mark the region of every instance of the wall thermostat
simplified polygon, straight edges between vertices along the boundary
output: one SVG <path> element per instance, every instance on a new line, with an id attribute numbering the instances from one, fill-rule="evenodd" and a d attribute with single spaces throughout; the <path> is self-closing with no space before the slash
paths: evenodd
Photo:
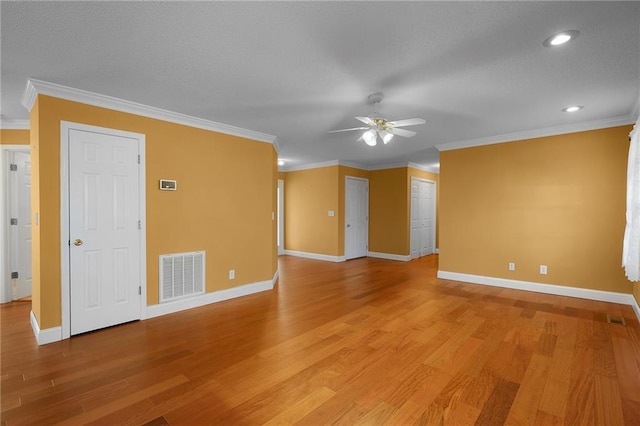
<path id="1" fill-rule="evenodd" d="M 163 190 L 173 190 L 173 191 L 177 190 L 177 181 L 175 180 L 160 179 L 160 189 Z"/>

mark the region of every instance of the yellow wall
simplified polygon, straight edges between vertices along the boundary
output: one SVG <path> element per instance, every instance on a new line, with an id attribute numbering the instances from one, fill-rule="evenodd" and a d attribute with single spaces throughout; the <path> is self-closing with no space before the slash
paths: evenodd
<path id="1" fill-rule="evenodd" d="M 37 98 L 30 112 L 30 139 L 31 183 L 31 194 L 30 199 L 31 203 L 32 235 L 32 312 L 39 321 L 40 329 L 44 328 L 39 320 L 43 318 L 41 307 L 42 293 L 41 295 L 40 285 L 34 285 L 41 282 L 41 255 L 40 232 L 41 228 L 34 219 L 34 212 L 40 212 L 40 168 L 39 132 L 39 101 Z M 50 314 L 55 315 L 55 310 L 52 310 Z M 50 322 L 55 325 L 55 320 Z"/>
<path id="2" fill-rule="evenodd" d="M 442 152 L 440 179 L 440 269 L 445 271 L 627 293 L 631 293 L 631 285 L 627 280 L 620 265 L 625 218 L 626 167 L 630 126 L 612 128 Z M 548 275 L 538 274 L 540 264 L 548 265 Z M 516 271 L 508 271 L 508 262 L 516 262 Z"/>
<path id="3" fill-rule="evenodd" d="M 339 192 L 338 188 L 339 174 L 338 166 L 326 167 L 287 172 L 285 183 L 285 249 L 295 251 L 336 256 L 340 256 L 343 250 L 339 243 Z M 330 209 L 336 213 L 333 217 L 327 216 Z"/>
<path id="4" fill-rule="evenodd" d="M 30 145 L 30 131 L 27 129 L 0 129 L 0 144 L 13 145 Z"/>
<path id="5" fill-rule="evenodd" d="M 325 167 L 284 173 L 285 183 L 285 249 L 289 250 L 336 256 L 344 256 L 345 196 L 346 176 L 369 179 L 369 251 L 391 254 L 408 255 L 410 242 L 409 216 L 410 212 L 410 180 L 412 176 L 438 181 L 438 175 L 413 168 L 403 167 L 370 171 L 344 166 Z M 335 210 L 336 217 L 328 217 L 328 210 Z"/>
<path id="6" fill-rule="evenodd" d="M 206 291 L 210 292 L 240 285 L 272 279 L 277 263 L 275 232 L 276 224 L 271 215 L 276 209 L 276 154 L 272 145 L 265 143 L 40 95 L 31 114 L 32 141 L 34 169 L 38 169 L 32 197 L 34 210 L 40 212 L 40 227 L 34 231 L 34 311 L 42 329 L 57 326 L 61 323 L 60 298 L 60 120 L 68 121 L 146 134 L 146 170 L 147 304 L 158 304 L 158 256 L 162 254 L 203 250 L 207 252 Z M 160 191 L 157 184 L 160 178 L 177 179 L 179 186 L 176 192 Z M 228 269 L 236 269 L 236 278 L 232 281 L 228 279 Z"/>
<path id="7" fill-rule="evenodd" d="M 369 250 L 373 252 L 402 255 L 409 254 L 409 196 L 407 178 L 407 167 L 390 169 L 370 171 L 370 197 Z"/>

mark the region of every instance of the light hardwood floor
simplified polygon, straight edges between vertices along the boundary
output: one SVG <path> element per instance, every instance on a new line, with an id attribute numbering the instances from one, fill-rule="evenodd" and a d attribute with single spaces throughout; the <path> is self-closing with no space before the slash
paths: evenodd
<path id="1" fill-rule="evenodd" d="M 234 425 L 271 424 L 438 424 L 467 425 L 533 424 L 602 425 L 640 424 L 640 327 L 630 306 L 481 286 L 436 279 L 437 259 L 435 255 L 405 263 L 376 259 L 358 259 L 343 263 L 329 263 L 285 256 L 280 259 L 280 281 L 274 290 L 158 318 L 126 324 L 38 347 L 30 330 L 28 301 L 1 305 L 1 398 L 2 424 L 122 424 L 177 425 L 217 424 Z M 627 326 L 607 323 L 606 314 L 624 317 Z"/>

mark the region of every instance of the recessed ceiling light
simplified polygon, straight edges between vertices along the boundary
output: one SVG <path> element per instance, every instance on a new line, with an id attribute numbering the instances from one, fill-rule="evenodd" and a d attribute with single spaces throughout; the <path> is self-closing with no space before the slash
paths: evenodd
<path id="1" fill-rule="evenodd" d="M 561 45 L 566 43 L 578 37 L 580 33 L 578 30 L 567 30 L 556 34 L 552 35 L 546 39 L 542 44 L 546 47 L 553 47 Z"/>
<path id="2" fill-rule="evenodd" d="M 582 109 L 584 107 L 580 105 L 575 105 L 577 106 L 570 106 L 562 109 L 563 112 L 567 112 L 570 113 L 578 111 Z"/>
<path id="3" fill-rule="evenodd" d="M 285 160 L 281 159 L 280 158 L 277 162 L 278 165 L 281 166 L 285 165 Z"/>

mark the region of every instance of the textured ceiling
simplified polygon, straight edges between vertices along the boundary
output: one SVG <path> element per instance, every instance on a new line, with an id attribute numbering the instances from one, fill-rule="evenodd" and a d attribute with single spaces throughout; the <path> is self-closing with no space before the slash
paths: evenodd
<path id="1" fill-rule="evenodd" d="M 631 122 L 637 117 L 640 85 L 640 2 L 6 2 L 0 3 L 2 121 L 28 120 L 28 113 L 19 102 L 29 77 L 276 136 L 281 158 L 286 159 L 288 168 L 335 160 L 356 162 L 371 167 L 406 162 L 430 166 L 439 158 L 435 146 L 511 135 L 544 133 L 547 129 L 588 127 L 602 123 Z M 395 138 L 386 146 L 367 147 L 356 132 L 329 134 L 330 130 L 360 126 L 353 116 L 373 113 L 366 96 L 378 90 L 386 95 L 378 110 L 389 119 L 423 117 L 427 124 L 409 128 L 419 133 L 413 138 Z M 551 34 L 566 29 L 580 30 L 578 39 L 553 50 L 541 44 Z M 561 108 L 574 104 L 584 105 L 584 109 L 574 114 L 561 113 Z"/>

